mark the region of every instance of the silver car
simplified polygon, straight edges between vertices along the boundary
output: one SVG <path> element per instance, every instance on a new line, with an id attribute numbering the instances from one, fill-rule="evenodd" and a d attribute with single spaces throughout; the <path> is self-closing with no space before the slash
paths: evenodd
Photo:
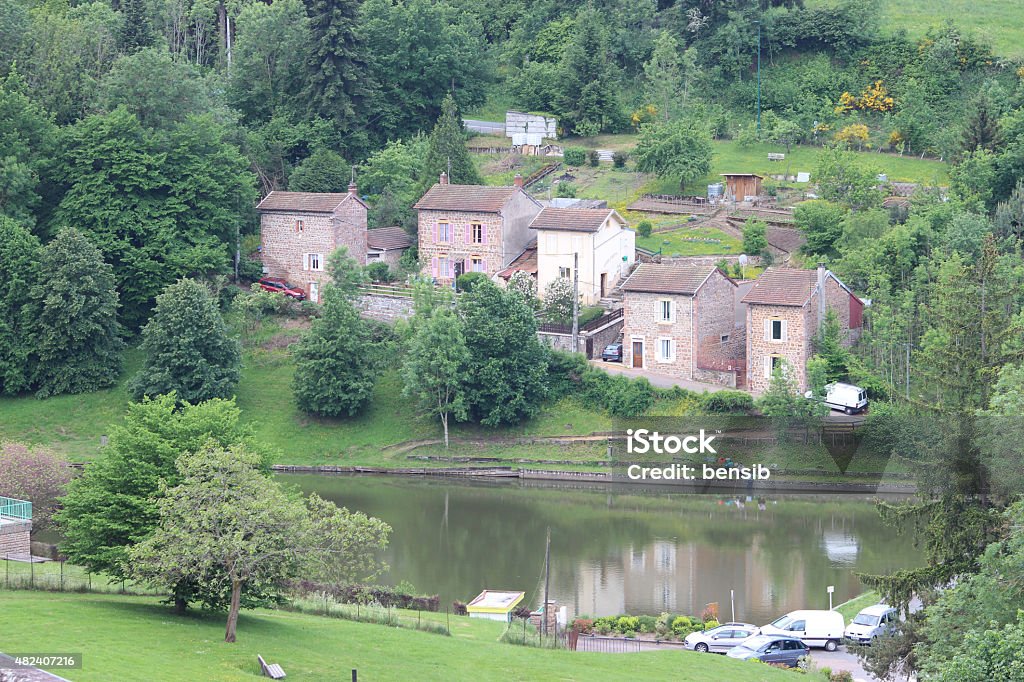
<path id="1" fill-rule="evenodd" d="M 708 652 L 725 653 L 730 649 L 757 632 L 757 626 L 746 623 L 728 623 L 709 630 L 700 632 L 694 632 L 686 636 L 683 641 L 684 647 L 691 650 L 704 653 Z"/>
<path id="2" fill-rule="evenodd" d="M 758 635 L 748 639 L 741 644 L 729 650 L 726 655 L 731 658 L 746 660 L 754 658 L 766 663 L 781 664 L 791 667 L 798 667 L 800 658 L 809 655 L 809 650 L 805 644 L 797 638 L 773 635 Z"/>
<path id="3" fill-rule="evenodd" d="M 896 627 L 899 617 L 897 610 L 885 604 L 878 604 L 866 608 L 859 612 L 852 622 L 846 629 L 844 634 L 846 639 L 856 643 L 868 645 L 872 644 L 876 637 L 890 634 Z"/>

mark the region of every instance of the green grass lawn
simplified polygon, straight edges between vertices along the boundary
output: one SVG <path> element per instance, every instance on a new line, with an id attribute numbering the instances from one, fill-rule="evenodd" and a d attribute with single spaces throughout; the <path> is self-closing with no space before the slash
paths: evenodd
<path id="1" fill-rule="evenodd" d="M 636 246 L 671 256 L 722 255 L 742 253 L 742 242 L 720 230 L 712 227 L 702 227 L 688 228 L 684 227 L 667 232 L 652 233 L 650 237 L 645 238 L 637 237 Z M 701 240 L 719 240 L 717 241 L 703 241 Z"/>
<path id="2" fill-rule="evenodd" d="M 923 37 L 930 28 L 940 27 L 948 20 L 956 26 L 969 31 L 977 38 L 990 42 L 997 55 L 1011 58 L 1024 56 L 1024 44 L 1021 40 L 1020 30 L 1024 22 L 1024 5 L 1018 0 L 882 0 L 882 26 L 888 30 L 905 29 L 911 37 Z M 807 7 L 831 4 L 835 0 L 807 0 Z"/>
<path id="3" fill-rule="evenodd" d="M 73 681 L 146 680 L 229 682 L 261 679 L 256 655 L 283 666 L 290 680 L 346 680 L 354 668 L 363 680 L 468 680 L 472 679 L 543 680 L 575 680 L 670 679 L 687 681 L 728 680 L 735 682 L 769 682 L 794 678 L 791 673 L 752 663 L 688 652 L 670 651 L 617 655 L 521 647 L 496 642 L 496 624 L 454 617 L 451 636 L 281 611 L 257 610 L 241 615 L 236 644 L 223 643 L 224 615 L 199 613 L 179 618 L 154 598 L 106 595 L 9 591 L 0 593 L 4 621 L 3 650 L 7 652 L 81 652 L 82 668 L 56 672 Z"/>

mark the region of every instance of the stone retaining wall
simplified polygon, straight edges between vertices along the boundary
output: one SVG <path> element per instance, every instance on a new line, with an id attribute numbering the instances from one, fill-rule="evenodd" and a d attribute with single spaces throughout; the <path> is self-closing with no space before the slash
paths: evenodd
<path id="1" fill-rule="evenodd" d="M 374 294 L 365 294 L 356 298 L 355 305 L 363 317 L 388 323 L 392 323 L 400 319 L 408 319 L 413 315 L 414 303 L 412 298 Z"/>
<path id="2" fill-rule="evenodd" d="M 24 522 L 0 523 L 0 557 L 7 555 L 29 555 L 31 546 L 30 536 L 31 530 L 31 521 Z"/>

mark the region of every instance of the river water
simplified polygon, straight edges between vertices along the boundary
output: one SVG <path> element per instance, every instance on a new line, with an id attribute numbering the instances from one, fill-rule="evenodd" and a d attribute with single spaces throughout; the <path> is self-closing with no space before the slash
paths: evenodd
<path id="1" fill-rule="evenodd" d="M 912 538 L 882 524 L 870 499 L 858 496 L 810 497 L 806 495 L 767 497 L 763 511 L 757 501 L 700 494 L 673 494 L 660 487 L 564 485 L 513 480 L 469 481 L 462 479 L 287 474 L 279 479 L 342 505 L 382 518 L 394 529 L 384 558 L 391 567 L 381 583 L 411 582 L 419 592 L 440 595 L 442 605 L 469 600 L 483 589 L 524 590 L 531 608 L 542 600 L 545 539 L 548 527 L 551 533 L 550 595 L 572 615 L 658 614 L 663 611 L 699 615 L 707 603 L 718 602 L 722 619 L 731 617 L 730 594 L 733 590 L 736 619 L 762 624 L 796 608 L 828 608 L 827 586 L 833 586 L 836 605 L 864 591 L 856 572 L 878 573 L 920 565 L 923 559 Z"/>

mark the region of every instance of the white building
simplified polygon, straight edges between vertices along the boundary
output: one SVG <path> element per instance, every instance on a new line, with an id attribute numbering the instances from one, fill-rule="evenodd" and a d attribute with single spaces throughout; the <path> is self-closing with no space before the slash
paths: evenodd
<path id="1" fill-rule="evenodd" d="M 546 206 L 528 226 L 537 233 L 537 264 L 538 292 L 542 296 L 548 284 L 556 278 L 563 277 L 573 280 L 574 254 L 578 256 L 579 288 L 583 305 L 592 305 L 607 296 L 620 279 L 628 273 L 635 259 L 635 233 L 614 209 L 555 208 Z"/>

